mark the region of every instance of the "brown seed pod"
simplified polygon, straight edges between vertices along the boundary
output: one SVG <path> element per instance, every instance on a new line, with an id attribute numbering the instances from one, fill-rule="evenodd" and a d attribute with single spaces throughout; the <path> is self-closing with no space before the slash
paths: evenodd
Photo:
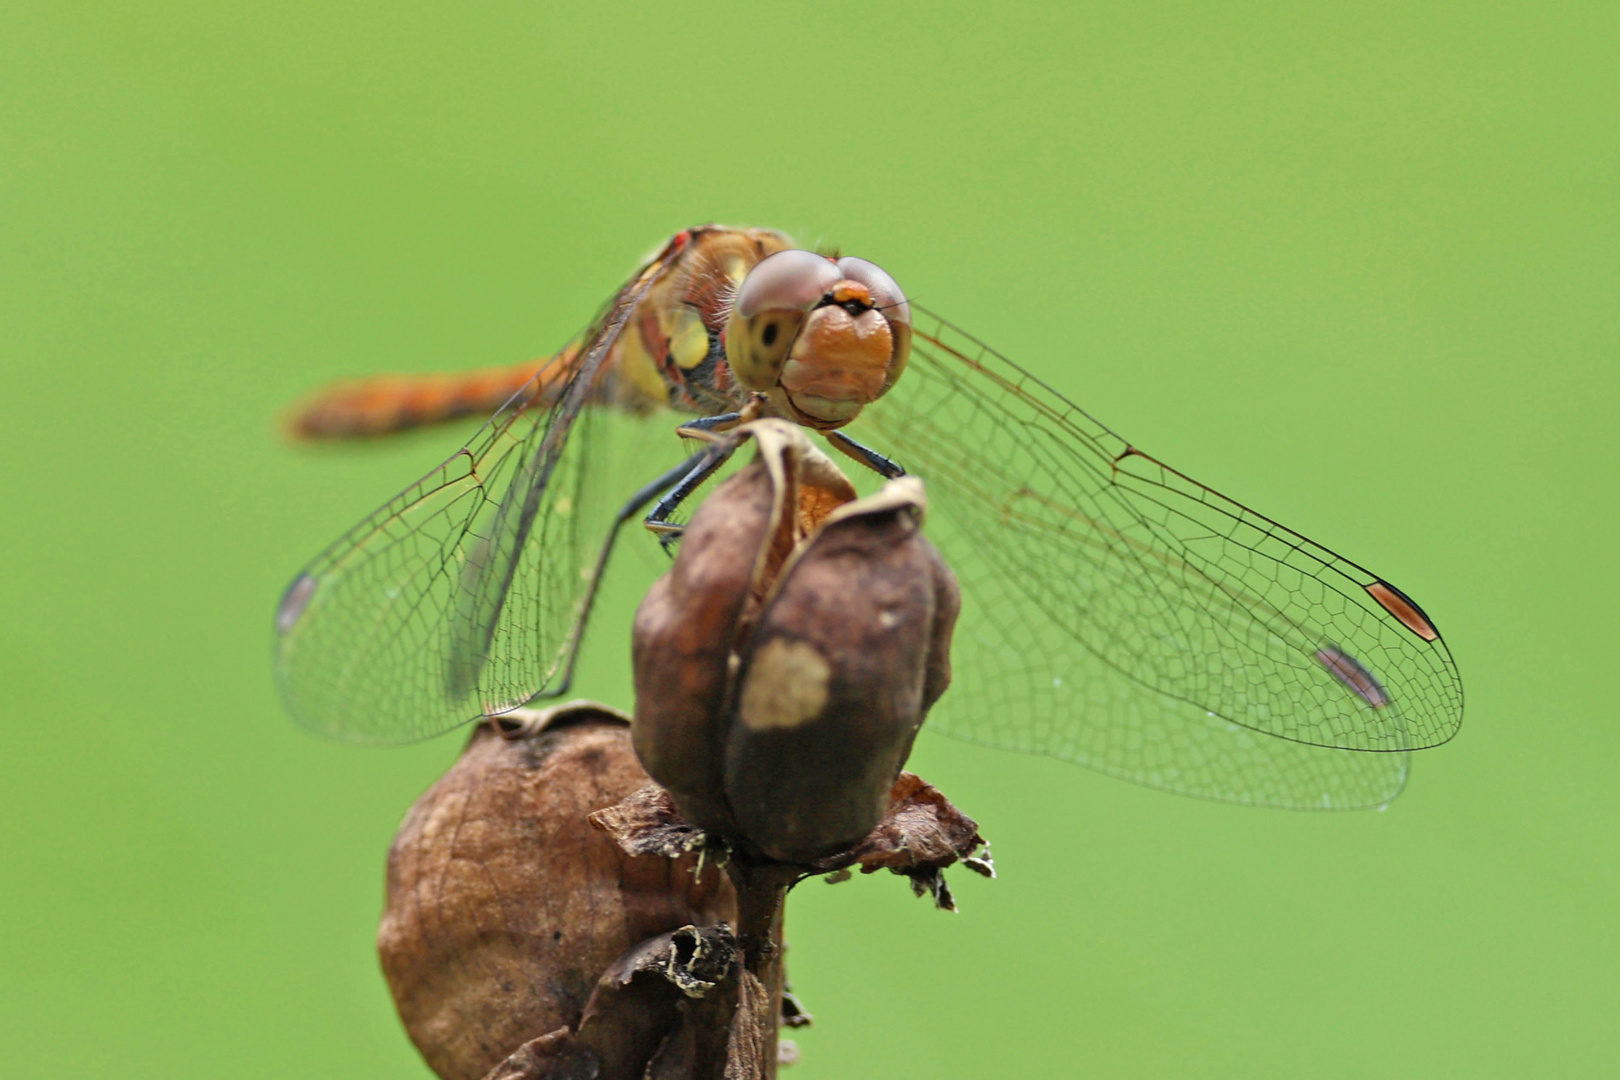
<path id="1" fill-rule="evenodd" d="M 377 940 L 382 965 L 405 1028 L 431 1067 L 445 1080 L 477 1080 L 526 1041 L 564 1027 L 576 1028 L 600 976 L 627 951 L 647 939 L 687 926 L 736 920 L 736 897 L 728 881 L 712 867 L 694 877 L 695 854 L 678 859 L 629 857 L 586 819 L 591 812 L 614 804 L 648 782 L 631 748 L 624 716 L 601 706 L 577 703 L 529 716 L 524 724 L 481 724 L 457 764 L 412 806 L 389 852 L 386 905 Z"/>
<path id="2" fill-rule="evenodd" d="M 757 460 L 715 491 L 692 519 L 674 567 L 651 591 L 638 613 L 634 637 L 636 688 L 635 746 L 649 772 L 670 791 L 685 818 L 707 831 L 751 845 L 771 859 L 805 863 L 860 840 L 878 823 L 923 716 L 949 682 L 948 645 L 960 599 L 954 578 L 919 530 L 925 495 L 914 477 L 891 481 L 876 496 L 857 500 L 846 478 L 792 425 L 768 419 L 738 429 L 759 443 Z"/>
<path id="3" fill-rule="evenodd" d="M 637 754 L 650 774 L 674 794 L 686 820 L 719 836 L 733 831 L 722 791 L 726 726 L 721 718 L 734 670 L 736 641 L 751 621 L 770 582 L 795 547 L 829 511 L 856 498 L 854 487 L 792 424 L 769 420 L 746 425 L 738 433 L 753 434 L 760 446 L 759 460 L 713 491 L 686 529 L 674 567 L 654 584 L 637 612 L 632 639 L 637 718 L 632 731 Z"/>

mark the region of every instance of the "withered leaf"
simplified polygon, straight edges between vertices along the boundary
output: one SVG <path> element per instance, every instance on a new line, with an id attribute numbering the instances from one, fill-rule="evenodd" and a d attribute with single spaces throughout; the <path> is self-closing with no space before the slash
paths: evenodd
<path id="1" fill-rule="evenodd" d="M 739 1002 L 732 1021 L 724 1074 L 725 1080 L 764 1080 L 769 1066 L 776 1062 L 773 1047 L 776 1026 L 772 1023 L 770 995 L 761 980 L 748 970 L 740 970 L 739 974 Z"/>
<path id="2" fill-rule="evenodd" d="M 589 814 L 590 823 L 607 834 L 625 853 L 633 856 L 654 855 L 674 858 L 703 848 L 707 842 L 706 834 L 681 816 L 669 791 L 655 783 L 649 783 L 613 805 Z"/>
<path id="3" fill-rule="evenodd" d="M 988 847 L 974 821 L 955 807 L 939 790 L 911 772 L 902 772 L 891 788 L 888 808 L 878 825 L 856 845 L 833 855 L 800 864 L 804 876 L 823 873 L 831 881 L 845 881 L 853 867 L 866 874 L 885 869 L 908 876 L 932 892 L 937 872 L 958 862 L 985 876 L 994 877 Z M 703 845 L 705 835 L 684 820 L 668 793 L 651 783 L 612 806 L 590 816 L 593 824 L 608 833 L 626 853 L 671 856 L 684 854 Z"/>
<path id="4" fill-rule="evenodd" d="M 601 1061 L 601 1080 L 631 1080 L 642 1076 L 665 1042 L 679 1037 L 679 1027 L 689 1012 L 684 1003 L 709 993 L 724 993 L 731 984 L 728 978 L 738 959 L 736 941 L 729 927 L 723 923 L 703 928 L 689 926 L 649 939 L 630 949 L 601 976 L 580 1021 L 577 1040 Z"/>
<path id="5" fill-rule="evenodd" d="M 914 876 L 940 870 L 972 855 L 985 844 L 974 821 L 951 804 L 943 793 L 914 774 L 903 771 L 891 789 L 890 804 L 882 820 L 863 840 L 848 850 L 810 864 L 816 873 L 827 873 L 858 865 L 864 874 L 883 869 Z"/>
<path id="6" fill-rule="evenodd" d="M 601 1080 L 599 1062 L 591 1051 L 574 1040 L 566 1027 L 528 1041 L 487 1073 L 482 1080 Z"/>

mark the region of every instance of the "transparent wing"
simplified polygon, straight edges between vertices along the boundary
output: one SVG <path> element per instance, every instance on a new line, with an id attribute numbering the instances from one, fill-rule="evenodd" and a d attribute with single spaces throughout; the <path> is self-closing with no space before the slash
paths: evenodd
<path id="1" fill-rule="evenodd" d="M 1156 787 L 1231 801 L 1302 807 L 1379 806 L 1398 794 L 1407 774 L 1407 752 L 1449 740 L 1461 723 L 1462 686 L 1449 651 L 1419 607 L 1376 575 L 1144 455 L 1034 377 L 958 329 L 916 308 L 919 323 L 907 374 L 859 421 L 872 445 L 892 455 L 929 485 L 929 530 L 962 580 L 965 604 L 953 651 L 954 683 L 930 718 L 929 726 L 981 743 L 1057 756 Z"/>
<path id="2" fill-rule="evenodd" d="M 351 529 L 293 579 L 278 610 L 275 672 L 283 698 L 299 724 L 321 735 L 349 742 L 394 743 L 426 738 L 483 715 L 510 709 L 550 689 L 563 678 L 579 636 L 594 560 L 619 503 L 634 490 L 610 481 L 602 466 L 606 448 L 591 434 L 607 420 L 591 402 L 609 351 L 658 268 L 656 259 L 625 288 L 586 337 L 575 369 L 563 384 L 518 393 L 455 455 Z"/>

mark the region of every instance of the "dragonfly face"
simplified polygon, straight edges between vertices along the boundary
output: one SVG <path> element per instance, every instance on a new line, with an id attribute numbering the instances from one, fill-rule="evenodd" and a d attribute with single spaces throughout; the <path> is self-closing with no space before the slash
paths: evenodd
<path id="1" fill-rule="evenodd" d="M 805 250 L 786 250 L 770 256 L 753 268 L 737 293 L 726 325 L 726 353 L 732 372 L 741 384 L 765 395 L 775 409 L 788 419 L 823 431 L 847 424 L 891 387 L 904 369 L 910 350 L 911 324 L 910 307 L 894 279 L 874 264 L 856 257 L 832 259 Z"/>
<path id="2" fill-rule="evenodd" d="M 352 528 L 294 578 L 277 613 L 276 676 L 291 713 L 311 731 L 352 742 L 407 742 L 565 690 L 602 557 L 629 491 L 602 481 L 596 411 L 616 410 L 675 427 L 670 411 L 713 417 L 752 404 L 841 440 L 843 432 L 899 459 L 928 485 L 928 531 L 960 580 L 964 600 L 953 647 L 953 685 L 930 714 L 929 729 L 996 746 L 1051 755 L 1141 783 L 1190 795 L 1262 805 L 1333 809 L 1384 805 L 1403 788 L 1409 753 L 1448 741 L 1462 723 L 1462 681 L 1437 625 L 1410 596 L 1368 569 L 1177 471 L 1118 435 L 1012 360 L 915 304 L 873 263 L 800 251 L 780 232 L 706 225 L 678 232 L 636 271 L 583 336 L 548 361 L 474 375 L 369 379 L 316 399 L 292 424 L 306 438 L 382 433 L 505 403 L 461 451 Z M 670 458 L 638 475 L 631 490 L 675 464 L 677 439 L 669 438 Z"/>

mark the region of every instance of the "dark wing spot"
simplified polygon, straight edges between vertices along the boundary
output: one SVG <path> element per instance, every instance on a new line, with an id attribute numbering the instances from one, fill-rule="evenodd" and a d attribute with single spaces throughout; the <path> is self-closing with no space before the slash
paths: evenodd
<path id="1" fill-rule="evenodd" d="M 770 347 L 774 345 L 777 339 L 779 331 L 779 325 L 773 320 L 766 322 L 761 333 L 761 341 L 766 347 Z"/>
<path id="2" fill-rule="evenodd" d="M 276 617 L 276 625 L 278 632 L 284 634 L 290 632 L 299 621 L 313 596 L 318 583 L 316 578 L 307 573 L 302 573 L 286 589 L 278 606 Z"/>
<path id="3" fill-rule="evenodd" d="M 1386 707 L 1390 702 L 1387 691 L 1371 672 L 1355 658 L 1333 644 L 1327 644 L 1315 654 L 1318 661 L 1344 685 L 1375 709 Z"/>

